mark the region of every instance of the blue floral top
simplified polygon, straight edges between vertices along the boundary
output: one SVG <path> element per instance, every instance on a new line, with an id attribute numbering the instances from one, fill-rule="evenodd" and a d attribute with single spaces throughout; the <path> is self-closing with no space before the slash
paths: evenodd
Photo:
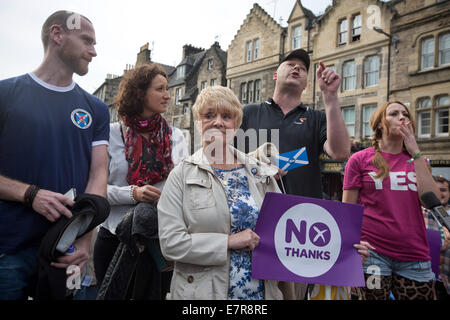
<path id="1" fill-rule="evenodd" d="M 246 176 L 244 166 L 228 170 L 212 168 L 222 184 L 226 193 L 231 217 L 231 234 L 237 233 L 249 228 L 254 230 L 259 212 L 259 208 L 250 193 L 248 180 Z M 251 278 L 251 251 L 231 250 L 230 276 L 228 298 L 238 300 L 264 300 L 264 281 Z"/>

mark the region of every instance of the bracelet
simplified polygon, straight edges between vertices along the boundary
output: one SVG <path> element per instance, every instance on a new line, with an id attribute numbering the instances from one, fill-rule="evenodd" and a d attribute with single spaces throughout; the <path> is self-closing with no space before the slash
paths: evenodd
<path id="1" fill-rule="evenodd" d="M 134 197 L 134 189 L 138 187 L 134 185 L 132 185 L 130 189 L 130 197 L 133 203 L 136 204 L 138 202 Z"/>
<path id="2" fill-rule="evenodd" d="M 416 160 L 421 157 L 421 153 L 420 151 L 410 159 L 407 161 L 410 163 Z"/>
<path id="3" fill-rule="evenodd" d="M 40 189 L 40 188 L 34 185 L 30 185 L 27 189 L 24 195 L 24 205 L 27 207 L 32 208 L 32 205 L 37 194 Z"/>

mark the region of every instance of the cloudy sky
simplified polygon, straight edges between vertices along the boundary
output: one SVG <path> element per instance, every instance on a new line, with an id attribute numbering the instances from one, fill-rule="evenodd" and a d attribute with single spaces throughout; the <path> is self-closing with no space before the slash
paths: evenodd
<path id="1" fill-rule="evenodd" d="M 90 72 L 84 77 L 75 76 L 75 81 L 88 91 L 92 93 L 102 84 L 108 73 L 121 75 L 127 64 L 134 64 L 140 47 L 149 41 L 153 61 L 175 66 L 180 62 L 183 45 L 188 44 L 198 47 L 209 48 L 217 38 L 223 50 L 227 49 L 254 3 L 257 3 L 284 26 L 294 5 L 296 0 L 132 0 L 125 1 L 106 0 L 1 0 L 0 23 L 0 80 L 35 70 L 43 59 L 43 51 L 40 39 L 40 31 L 43 23 L 50 14 L 62 8 L 84 14 L 93 22 L 97 39 L 97 56 L 90 65 Z M 332 0 L 302 0 L 302 5 L 316 14 L 323 13 L 326 7 L 331 4 Z"/>

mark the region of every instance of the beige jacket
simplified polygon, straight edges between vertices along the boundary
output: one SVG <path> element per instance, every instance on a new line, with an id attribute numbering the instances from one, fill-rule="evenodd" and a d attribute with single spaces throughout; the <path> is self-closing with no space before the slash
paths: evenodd
<path id="1" fill-rule="evenodd" d="M 174 261 L 174 271 L 168 299 L 208 299 L 227 300 L 229 285 L 230 256 L 228 248 L 228 239 L 231 221 L 229 209 L 224 189 L 221 183 L 213 172 L 204 154 L 202 148 L 194 154 L 183 161 L 170 173 L 158 204 L 159 232 L 160 242 L 163 255 L 169 260 Z M 266 192 L 280 192 L 274 177 L 278 170 L 238 151 L 238 161 L 244 163 L 249 185 L 250 193 L 260 208 Z M 283 299 L 283 293 L 279 290 L 277 281 L 265 281 L 265 299 Z"/>

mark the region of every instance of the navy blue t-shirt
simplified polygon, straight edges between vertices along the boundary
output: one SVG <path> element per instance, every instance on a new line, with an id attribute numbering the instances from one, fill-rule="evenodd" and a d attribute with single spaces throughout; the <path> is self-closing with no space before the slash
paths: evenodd
<path id="1" fill-rule="evenodd" d="M 68 87 L 56 87 L 43 82 L 32 73 L 0 81 L 0 175 L 45 189 L 64 194 L 72 187 L 76 188 L 78 194 L 83 193 L 87 184 L 90 166 L 92 147 L 97 145 L 108 144 L 109 138 L 109 112 L 107 106 L 97 98 L 89 94 L 74 83 Z M 39 246 L 41 239 L 51 224 L 45 217 L 26 207 L 22 203 L 0 200 L 0 253 L 11 254 L 25 248 Z"/>

